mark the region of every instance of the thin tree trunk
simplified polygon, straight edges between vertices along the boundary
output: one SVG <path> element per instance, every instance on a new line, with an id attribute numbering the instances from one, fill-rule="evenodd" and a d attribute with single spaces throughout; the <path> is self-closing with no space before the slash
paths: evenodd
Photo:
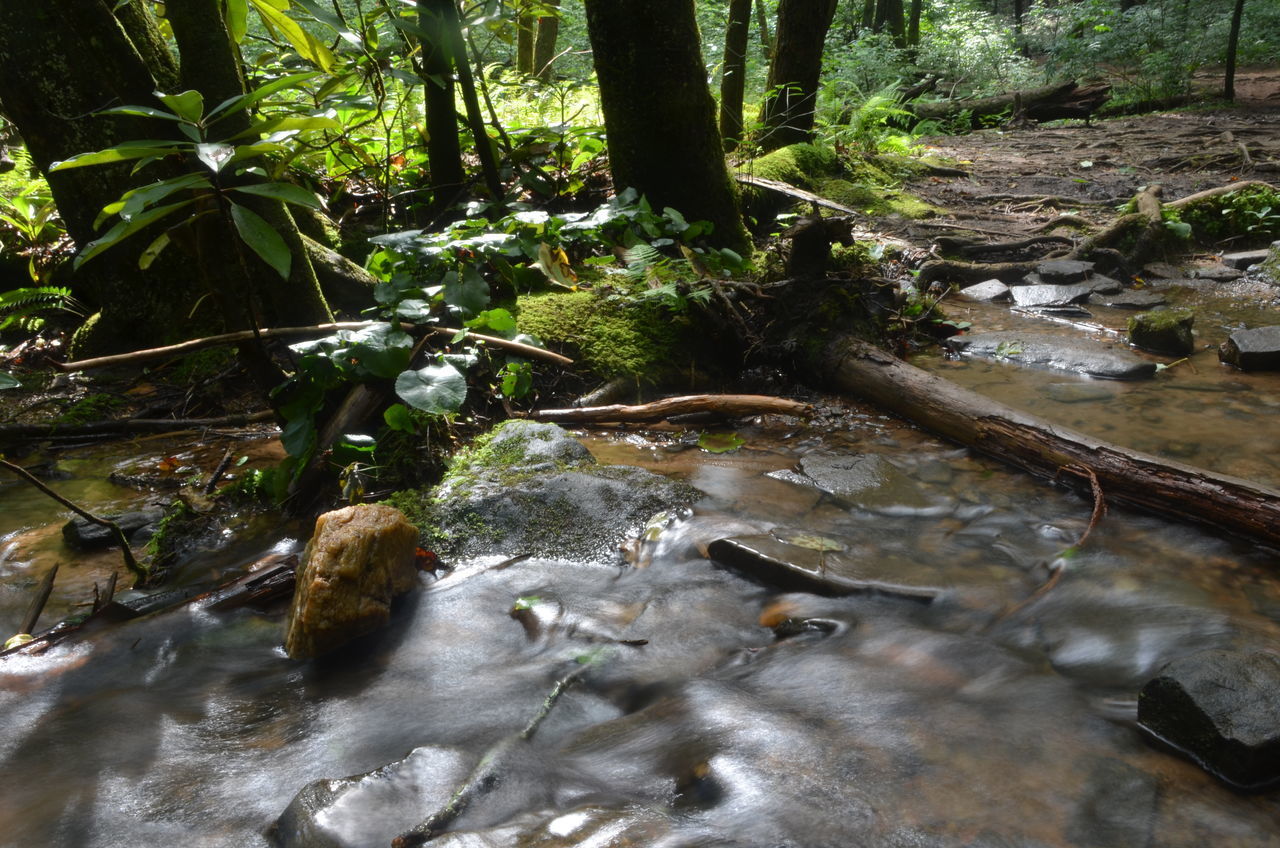
<path id="1" fill-rule="evenodd" d="M 423 33 L 421 73 L 424 84 L 426 116 L 428 165 L 434 194 L 432 206 L 437 213 L 458 197 L 465 180 L 458 131 L 458 116 L 456 110 L 452 48 L 445 29 L 445 12 L 454 0 L 418 0 L 418 24 Z"/>
<path id="2" fill-rule="evenodd" d="M 766 151 L 811 139 L 825 37 L 834 16 L 837 0 L 781 0 L 778 9 L 776 49 L 768 77 L 766 98 L 760 116 L 765 131 L 760 143 Z"/>
<path id="3" fill-rule="evenodd" d="M 885 23 L 896 47 L 900 49 L 907 47 L 907 31 L 903 0 L 880 0 L 886 9 L 886 18 Z"/>
<path id="4" fill-rule="evenodd" d="M 743 105 L 745 90 L 746 56 L 752 7 L 752 0 L 731 0 L 726 24 L 724 58 L 721 86 L 720 109 L 720 130 L 726 151 L 734 151 L 742 139 L 744 127 L 743 114 Z"/>
<path id="5" fill-rule="evenodd" d="M 517 17 L 516 23 L 517 27 L 516 66 L 518 73 L 525 75 L 533 75 L 535 67 L 534 60 L 534 47 L 537 23 L 537 18 L 533 15 L 522 12 Z"/>
<path id="6" fill-rule="evenodd" d="M 494 145 L 488 134 L 481 110 L 464 40 L 457 6 L 454 0 L 445 3 L 445 17 L 444 22 L 451 49 L 466 112 L 468 125 L 472 132 L 476 153 L 480 161 L 487 189 L 495 202 L 500 202 L 504 194 L 495 156 Z"/>
<path id="7" fill-rule="evenodd" d="M 920 41 L 920 29 L 923 0 L 911 0 L 907 28 L 907 43 L 910 48 L 918 48 Z"/>
<path id="8" fill-rule="evenodd" d="M 616 190 L 632 187 L 644 194 L 655 208 L 674 207 L 690 220 L 707 220 L 713 224 L 712 242 L 742 253 L 750 244 L 737 207 L 736 193 L 726 168 L 713 99 L 707 85 L 692 0 L 586 0 L 586 17 L 608 137 L 610 163 Z"/>
<path id="9" fill-rule="evenodd" d="M 769 25 L 769 17 L 763 0 L 755 0 L 755 9 L 763 56 L 766 61 L 772 61 L 774 53 L 774 45 Z"/>
<path id="10" fill-rule="evenodd" d="M 1229 101 L 1235 101 L 1235 78 L 1239 39 L 1242 17 L 1245 4 L 1245 0 L 1236 0 L 1233 11 L 1230 27 L 1227 50 L 1224 87 L 1224 98 Z"/>
<path id="11" fill-rule="evenodd" d="M 552 65 L 556 55 L 557 44 L 560 20 L 559 13 L 540 16 L 537 21 L 537 30 L 533 55 L 533 71 L 540 80 L 548 83 L 552 78 Z M 560 7 L 560 0 L 543 0 L 547 6 L 556 8 Z"/>

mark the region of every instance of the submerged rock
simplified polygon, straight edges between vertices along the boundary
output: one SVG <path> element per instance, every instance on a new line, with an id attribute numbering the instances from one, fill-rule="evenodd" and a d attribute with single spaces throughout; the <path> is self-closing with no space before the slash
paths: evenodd
<path id="1" fill-rule="evenodd" d="M 1163 295 L 1157 292 L 1146 290 L 1141 291 L 1129 291 L 1111 295 L 1103 294 L 1093 298 L 1093 302 L 1107 307 L 1125 309 L 1149 309 L 1165 305 L 1167 301 Z"/>
<path id="2" fill-rule="evenodd" d="M 770 473 L 766 476 L 800 485 L 811 486 L 863 507 L 874 508 L 902 507 L 913 510 L 926 505 L 928 500 L 918 484 L 892 462 L 880 454 L 850 455 L 824 451 L 812 451 L 800 460 L 798 471 L 785 470 Z"/>
<path id="3" fill-rule="evenodd" d="M 1106 379 L 1141 379 L 1153 376 L 1156 370 L 1155 364 L 1126 351 L 1119 351 L 1088 340 L 1066 339 L 1050 334 L 1027 333 L 1019 331 L 1001 331 L 950 337 L 942 343 L 952 351 L 1022 364 L 1068 371 Z"/>
<path id="4" fill-rule="evenodd" d="M 1138 705 L 1139 724 L 1157 738 L 1184 752 L 1209 772 L 1234 787 L 1249 790 L 1265 788 L 1280 782 L 1280 656 L 1259 652 L 1245 654 L 1228 651 L 1215 650 L 1196 653 L 1173 661 L 1141 689 Z"/>
<path id="5" fill-rule="evenodd" d="M 1137 347 L 1156 353 L 1178 356 L 1190 355 L 1195 349 L 1193 332 L 1194 314 L 1191 310 L 1179 309 L 1160 309 L 1135 315 L 1129 319 L 1127 327 L 1130 343 Z"/>
<path id="6" fill-rule="evenodd" d="M 1245 371 L 1280 370 L 1280 325 L 1234 331 L 1219 349 L 1219 359 L 1223 362 Z"/>
<path id="7" fill-rule="evenodd" d="M 82 550 L 97 550 L 113 547 L 116 543 L 116 536 L 110 528 L 91 522 L 78 516 L 65 523 L 62 529 L 63 538 L 70 545 Z M 144 529 L 154 526 L 164 517 L 165 511 L 160 505 L 111 516 L 102 516 L 118 525 L 127 538 Z"/>
<path id="8" fill-rule="evenodd" d="M 616 560 L 620 541 L 643 527 L 649 518 L 662 511 L 684 507 L 699 497 L 695 488 L 637 467 L 598 465 L 585 446 L 555 424 L 515 420 L 503 423 L 456 458 L 445 480 L 432 493 L 402 492 L 390 500 L 420 523 L 424 544 L 446 558 L 462 558 L 496 553 L 521 554 L 599 561 Z"/>
<path id="9" fill-rule="evenodd" d="M 399 510 L 386 505 L 360 504 L 323 514 L 317 520 L 315 534 L 305 550 L 287 626 L 285 649 L 290 657 L 304 659 L 327 653 L 362 635 L 372 632 L 389 622 L 391 600 L 418 584 L 414 562 L 418 531 Z"/>

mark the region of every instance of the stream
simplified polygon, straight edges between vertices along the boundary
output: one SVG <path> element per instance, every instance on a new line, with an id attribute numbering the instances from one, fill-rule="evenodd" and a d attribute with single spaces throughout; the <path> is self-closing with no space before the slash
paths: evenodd
<path id="1" fill-rule="evenodd" d="M 601 463 L 639 465 L 692 483 L 703 499 L 635 553 L 642 566 L 536 558 L 494 569 L 512 550 L 464 563 L 405 598 L 387 630 L 320 661 L 294 662 L 282 654 L 283 610 L 214 612 L 197 603 L 64 642 L 42 655 L 0 659 L 0 751 L 6 788 L 0 796 L 2 846 L 269 846 L 271 826 L 307 783 L 380 770 L 320 813 L 312 845 L 382 846 L 441 807 L 486 753 L 503 752 L 502 776 L 432 845 L 463 846 L 1075 846 L 1280 846 L 1280 794 L 1237 795 L 1185 760 L 1151 746 L 1134 727 L 1136 691 L 1170 659 L 1207 648 L 1275 650 L 1280 641 L 1280 588 L 1274 551 L 1114 506 L 1079 548 L 1093 505 L 1069 491 L 1015 472 L 864 407 L 839 404 L 819 429 L 739 429 L 745 448 L 712 455 L 667 435 L 582 436 Z M 1276 485 L 1280 377 L 1229 372 L 1205 353 L 1144 383 L 1110 383 L 981 361 L 920 358 L 916 362 L 1005 401 L 1142 450 Z M 940 593 L 933 602 L 876 594 L 830 597 L 769 589 L 702 556 L 710 540 L 757 532 L 879 563 Z M 10 484 L 0 487 L 0 614 L 11 631 L 42 572 L 61 552 L 51 505 Z M 788 479 L 787 469 L 815 455 L 880 456 L 891 473 L 857 496 L 835 497 Z M 93 482 L 122 459 L 87 448 L 58 457 L 62 490 L 98 509 L 122 508 L 142 496 Z M 266 552 L 298 550 L 304 539 L 268 526 L 216 554 L 191 559 L 180 573 L 232 573 Z M 70 611 L 114 565 L 107 554 L 78 562 L 45 621 Z M 580 673 L 532 739 L 511 744 L 562 676 Z M 969 304 L 951 313 L 989 329 L 1023 326 L 1008 308 Z M 1208 343 L 1248 316 L 1226 298 L 1197 326 Z M 1063 578 L 1037 595 L 1057 567 Z"/>

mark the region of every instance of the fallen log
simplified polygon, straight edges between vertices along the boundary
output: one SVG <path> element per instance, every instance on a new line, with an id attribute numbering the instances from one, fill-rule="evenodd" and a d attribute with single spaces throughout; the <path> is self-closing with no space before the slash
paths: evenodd
<path id="1" fill-rule="evenodd" d="M 1104 85 L 1080 86 L 1073 81 L 1026 90 L 1010 92 L 990 97 L 936 101 L 916 101 L 904 107 L 920 119 L 940 121 L 954 119 L 967 114 L 972 128 L 984 126 L 984 120 L 1007 115 L 1013 119 L 1024 118 L 1039 122 L 1067 118 L 1082 118 L 1087 120 L 1109 99 L 1110 86 Z"/>
<path id="2" fill-rule="evenodd" d="M 1065 480 L 1078 478 L 1080 470 L 1090 472 L 1107 498 L 1178 520 L 1206 525 L 1280 548 L 1280 491 L 1247 481 L 1135 451 L 1068 429 L 990 399 L 910 365 L 869 344 L 849 336 L 839 336 L 828 345 L 819 365 L 828 385 L 874 403 L 937 434 L 1035 474 Z"/>
<path id="3" fill-rule="evenodd" d="M 532 411 L 528 417 L 534 420 L 562 423 L 590 423 L 617 422 L 640 423 L 658 421 L 675 416 L 699 413 L 710 413 L 731 417 L 764 414 L 777 414 L 807 417 L 812 414 L 812 407 L 804 403 L 781 398 L 755 395 L 697 395 L 667 398 L 651 403 L 631 406 L 625 405 L 539 410 Z"/>

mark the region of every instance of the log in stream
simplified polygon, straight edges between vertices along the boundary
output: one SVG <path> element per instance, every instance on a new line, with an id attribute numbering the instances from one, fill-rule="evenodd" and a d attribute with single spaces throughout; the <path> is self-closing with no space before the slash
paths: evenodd
<path id="1" fill-rule="evenodd" d="M 1280 491 L 1234 477 L 1218 474 L 1115 445 L 1052 423 L 983 396 L 906 363 L 872 345 L 849 336 L 839 336 L 827 347 L 822 364 L 825 378 L 830 386 L 872 402 L 933 432 L 1041 476 L 1076 479 L 1082 468 L 1092 472 L 1107 498 L 1179 520 L 1207 524 L 1273 547 L 1280 547 Z"/>

